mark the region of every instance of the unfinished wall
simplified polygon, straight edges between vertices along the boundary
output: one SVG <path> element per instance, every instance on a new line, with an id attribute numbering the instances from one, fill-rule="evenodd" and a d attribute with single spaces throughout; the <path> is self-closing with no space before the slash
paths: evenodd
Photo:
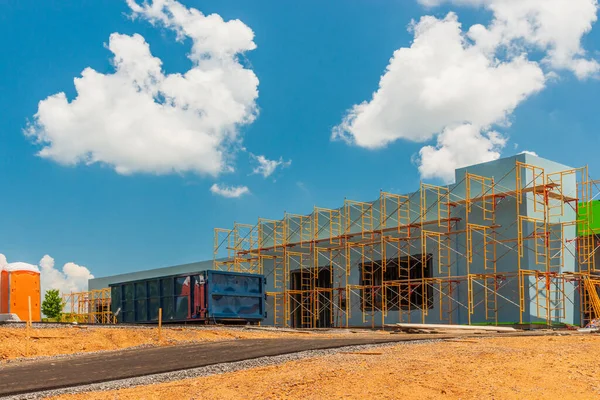
<path id="1" fill-rule="evenodd" d="M 448 186 L 421 185 L 418 191 L 403 195 L 382 192 L 376 201 L 363 202 L 348 200 L 338 209 L 315 208 L 311 215 L 288 214 L 280 221 L 261 220 L 255 225 L 236 224 L 233 229 L 217 229 L 215 235 L 215 269 L 264 273 L 267 277 L 269 306 L 267 324 L 302 327 L 337 326 L 377 326 L 398 322 L 454 323 L 578 323 L 581 314 L 579 292 L 584 274 L 576 256 L 581 250 L 576 235 L 577 201 L 587 201 L 583 189 L 588 185 L 587 168 L 575 169 L 531 155 L 522 154 L 456 170 L 456 183 Z M 331 282 L 323 282 L 322 268 L 330 268 Z"/>

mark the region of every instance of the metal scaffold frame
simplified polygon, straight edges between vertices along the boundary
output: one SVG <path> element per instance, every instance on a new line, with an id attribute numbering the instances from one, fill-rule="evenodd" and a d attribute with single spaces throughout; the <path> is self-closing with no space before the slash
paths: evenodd
<path id="1" fill-rule="evenodd" d="M 62 298 L 63 304 L 63 311 L 61 315 L 61 322 L 73 322 L 95 324 L 116 324 L 116 317 L 111 311 L 111 297 L 110 288 L 81 292 L 72 292 L 67 294 L 63 294 Z"/>
<path id="2" fill-rule="evenodd" d="M 440 322 L 455 323 L 466 316 L 469 323 L 544 322 L 549 325 L 562 322 L 566 317 L 568 304 L 579 301 L 582 323 L 600 316 L 600 277 L 596 276 L 595 253 L 600 246 L 594 234 L 576 236 L 590 224 L 591 212 L 579 208 L 593 199 L 597 183 L 589 178 L 587 167 L 548 173 L 542 167 L 517 161 L 512 169 L 499 178 L 476 175 L 468 171 L 452 186 L 438 186 L 422 183 L 418 191 L 409 195 L 401 195 L 382 191 L 378 199 L 370 202 L 348 200 L 338 209 L 315 207 L 310 215 L 286 214 L 282 220 L 259 219 L 256 225 L 234 224 L 233 229 L 215 229 L 214 268 L 238 271 L 263 273 L 273 282 L 272 291 L 267 293 L 275 325 L 303 328 L 330 327 L 347 327 L 352 325 L 383 326 L 391 320 L 399 322 Z M 505 321 L 509 313 L 518 316 L 518 321 Z"/>

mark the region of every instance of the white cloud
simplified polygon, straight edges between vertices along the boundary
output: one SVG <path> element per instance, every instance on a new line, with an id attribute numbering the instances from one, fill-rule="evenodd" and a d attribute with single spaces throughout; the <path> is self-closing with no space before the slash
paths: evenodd
<path id="1" fill-rule="evenodd" d="M 423 178 L 440 178 L 447 183 L 454 181 L 454 172 L 456 168 L 491 161 L 500 157 L 500 152 L 506 143 L 506 139 L 496 131 L 482 132 L 479 128 L 469 124 L 466 124 L 451 128 L 446 128 L 437 138 L 437 146 L 424 146 L 419 153 L 419 172 Z"/>
<path id="2" fill-rule="evenodd" d="M 509 126 L 511 113 L 525 99 L 544 88 L 547 83 L 556 80 L 560 70 L 570 70 L 580 79 L 597 76 L 600 71 L 600 65 L 595 59 L 589 58 L 581 44 L 582 37 L 590 31 L 597 18 L 598 0 L 418 0 L 422 4 L 431 8 L 446 3 L 461 6 L 484 7 L 492 12 L 492 21 L 486 26 L 476 23 L 464 33 L 455 14 L 450 12 L 443 21 L 427 15 L 411 26 L 414 32 L 412 47 L 396 50 L 371 100 L 353 106 L 333 132 L 333 138 L 338 138 L 365 148 L 379 148 L 400 139 L 421 142 L 433 139 L 438 135 L 436 146 L 424 146 L 419 153 L 419 169 L 423 177 L 437 177 L 447 180 L 452 179 L 453 169 L 471 163 L 498 158 L 506 140 L 491 129 L 495 126 Z M 469 148 L 453 141 L 466 138 L 482 152 L 474 156 Z"/>
<path id="3" fill-rule="evenodd" d="M 257 165 L 253 169 L 253 174 L 259 174 L 266 178 L 273 174 L 278 167 L 285 168 L 291 166 L 291 160 L 284 161 L 281 156 L 279 160 L 268 160 L 265 156 L 261 155 L 256 155 L 249 153 L 251 158 L 256 161 Z"/>
<path id="4" fill-rule="evenodd" d="M 55 268 L 55 262 L 53 258 L 46 254 L 39 262 L 40 281 L 42 298 L 47 290 L 53 289 L 57 289 L 64 294 L 72 292 L 79 292 L 88 290 L 88 279 L 95 278 L 87 268 L 71 262 L 64 264 L 62 271 Z M 8 263 L 6 257 L 0 253 L 0 268 L 15 266 L 22 269 L 39 270 L 35 265 L 18 262 Z"/>
<path id="5" fill-rule="evenodd" d="M 410 48 L 396 50 L 380 80 L 379 87 L 370 100 L 352 107 L 340 125 L 334 129 L 333 136 L 366 148 L 379 148 L 399 139 L 421 142 L 429 140 L 444 131 L 435 147 L 427 146 L 420 153 L 421 173 L 428 177 L 439 177 L 446 179 L 453 174 L 453 170 L 474 159 L 487 160 L 498 158 L 503 139 L 495 132 L 491 137 L 488 132 L 491 125 L 509 125 L 509 115 L 523 100 L 542 89 L 545 84 L 545 76 L 539 65 L 530 61 L 523 55 L 517 55 L 503 62 L 491 56 L 480 46 L 471 44 L 467 39 L 455 14 L 451 12 L 443 19 L 426 16 L 413 26 L 414 40 Z M 483 154 L 472 156 L 472 150 L 452 140 L 465 137 L 476 144 Z M 439 164 L 440 159 L 450 160 L 448 164 Z M 463 125 L 462 129 L 455 128 Z"/>
<path id="6" fill-rule="evenodd" d="M 88 279 L 95 278 L 86 267 L 70 262 L 64 264 L 62 271 L 55 268 L 55 262 L 53 258 L 46 254 L 39 262 L 41 275 L 40 277 L 41 283 L 42 297 L 48 289 L 57 289 L 64 294 L 85 291 L 88 289 Z"/>
<path id="7" fill-rule="evenodd" d="M 150 3 L 144 2 L 141 6 L 134 0 L 125 0 L 133 12 L 133 16 L 147 19 L 154 24 L 160 24 L 175 31 L 180 39 L 187 37 L 193 39 L 192 51 L 189 58 L 200 62 L 207 57 L 224 60 L 229 63 L 239 53 L 255 49 L 257 45 L 253 42 L 254 32 L 240 20 L 233 20 L 225 22 L 217 13 L 206 16 L 196 9 L 192 8 L 189 9 L 175 0 L 154 0 Z"/>
<path id="8" fill-rule="evenodd" d="M 217 184 L 216 183 L 211 186 L 210 191 L 214 194 L 228 198 L 237 198 L 241 196 L 250 192 L 247 186 L 228 186 Z"/>
<path id="9" fill-rule="evenodd" d="M 522 151 L 518 154 L 525 154 L 534 156 L 538 157 L 538 154 L 532 151 L 525 150 L 523 151 Z"/>
<path id="10" fill-rule="evenodd" d="M 500 46 L 515 50 L 530 46 L 546 53 L 544 61 L 550 68 L 571 70 L 578 78 L 583 79 L 598 73 L 600 65 L 595 59 L 585 59 L 586 53 L 581 44 L 582 37 L 590 31 L 597 18 L 598 0 L 419 0 L 423 4 L 431 7 L 445 3 L 468 6 L 483 6 L 493 12 L 493 20 L 488 27 L 476 24 L 469 29 L 469 36 L 479 44 L 494 52 Z"/>
<path id="11" fill-rule="evenodd" d="M 133 15 L 175 31 L 180 39 L 191 38 L 192 47 L 189 57 L 193 66 L 184 73 L 166 74 L 162 69 L 162 60 L 153 56 L 143 36 L 112 33 L 107 47 L 113 54 L 114 74 L 104 74 L 87 67 L 75 81 L 76 97 L 69 101 L 64 93 L 57 93 L 40 102 L 32 124 L 24 132 L 42 146 L 39 155 L 65 165 L 102 163 L 112 166 L 119 174 L 146 173 L 166 174 L 191 171 L 198 174 L 216 176 L 223 172 L 232 170 L 232 160 L 241 140 L 238 128 L 242 125 L 251 123 L 257 116 L 258 79 L 252 70 L 243 67 L 237 57 L 242 53 L 256 48 L 253 31 L 240 20 L 226 21 L 216 14 L 206 16 L 197 10 L 187 8 L 173 0 L 157 0 L 141 5 L 128 0 Z"/>

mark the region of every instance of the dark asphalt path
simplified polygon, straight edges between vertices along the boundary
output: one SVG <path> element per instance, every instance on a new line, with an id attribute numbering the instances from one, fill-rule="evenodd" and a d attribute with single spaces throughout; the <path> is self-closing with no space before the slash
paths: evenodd
<path id="1" fill-rule="evenodd" d="M 457 335 L 391 335 L 384 338 L 362 338 L 268 339 L 252 339 L 138 349 L 134 349 L 78 356 L 68 358 L 30 362 L 0 367 L 0 397 L 90 384 L 187 369 L 264 357 L 314 350 L 359 345 L 434 339 L 446 339 Z"/>
<path id="2" fill-rule="evenodd" d="M 327 349 L 359 345 L 431 340 L 440 340 L 482 336 L 459 333 L 455 334 L 410 334 L 345 338 L 327 338 L 251 339 L 148 348 L 134 349 L 75 356 L 66 358 L 24 362 L 19 364 L 0 366 L 0 397 L 72 387 L 155 374 L 195 368 L 218 364 L 293 353 L 311 350 Z M 514 332 L 516 333 L 486 334 L 485 337 L 551 336 L 553 332 Z"/>

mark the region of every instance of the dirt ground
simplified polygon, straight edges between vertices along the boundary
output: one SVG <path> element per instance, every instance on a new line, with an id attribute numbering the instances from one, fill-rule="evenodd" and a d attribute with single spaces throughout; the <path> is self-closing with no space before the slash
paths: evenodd
<path id="1" fill-rule="evenodd" d="M 284 364 L 162 384 L 113 391 L 61 396 L 60 400 L 101 399 L 109 400 L 166 399 L 321 399 L 325 398 L 430 399 L 545 399 L 549 398 L 574 399 L 591 399 L 600 397 L 600 335 L 570 335 L 568 336 L 464 339 L 442 342 L 403 345 L 371 351 L 372 354 L 339 354 L 290 362 Z"/>
<path id="2" fill-rule="evenodd" d="M 29 351 L 27 356 L 26 328 L 14 328 L 0 327 L 0 362 L 17 358 L 48 356 L 108 350 L 115 350 L 144 345 L 158 345 L 158 330 L 154 328 L 119 328 L 79 327 L 74 326 L 62 328 L 47 328 L 31 329 L 31 335 Z M 226 340 L 261 338 L 294 337 L 305 337 L 307 334 L 250 330 L 242 328 L 177 328 L 171 329 L 163 327 L 161 345 L 170 345 L 191 342 L 206 342 Z"/>

